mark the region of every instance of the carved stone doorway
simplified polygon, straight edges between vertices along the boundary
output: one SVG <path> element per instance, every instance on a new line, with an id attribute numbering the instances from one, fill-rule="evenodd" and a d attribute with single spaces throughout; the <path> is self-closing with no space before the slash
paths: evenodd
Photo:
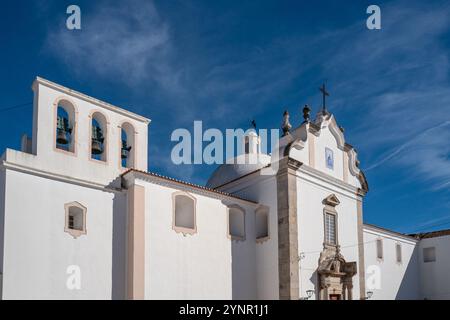
<path id="1" fill-rule="evenodd" d="M 356 272 L 356 262 L 346 262 L 344 258 L 340 253 L 339 246 L 325 246 L 325 247 L 320 256 L 319 261 L 318 273 L 319 277 L 319 299 L 324 300 L 352 300 L 352 296 L 353 286 L 352 279 Z"/>

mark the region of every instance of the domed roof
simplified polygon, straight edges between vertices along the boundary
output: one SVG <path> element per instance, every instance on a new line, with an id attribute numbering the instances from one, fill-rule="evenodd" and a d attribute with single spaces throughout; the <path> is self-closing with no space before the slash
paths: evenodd
<path id="1" fill-rule="evenodd" d="M 223 164 L 218 167 L 212 174 L 208 181 L 206 186 L 210 188 L 216 188 L 222 185 L 266 166 L 271 163 L 271 156 L 264 154 L 244 154 L 234 158 L 233 163 L 229 164 Z"/>

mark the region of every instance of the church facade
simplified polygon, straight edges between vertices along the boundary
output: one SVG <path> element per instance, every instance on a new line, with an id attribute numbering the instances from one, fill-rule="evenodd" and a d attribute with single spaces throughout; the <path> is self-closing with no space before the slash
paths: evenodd
<path id="1" fill-rule="evenodd" d="M 324 108 L 311 120 L 309 107 L 304 108 L 304 122 L 292 129 L 286 112 L 283 127 L 284 134 L 271 156 L 260 151 L 260 138 L 255 131 L 247 131 L 245 138 L 245 154 L 216 168 L 205 187 L 148 172 L 147 161 L 149 119 L 38 77 L 33 83 L 34 100 L 32 137 L 23 136 L 21 151 L 7 149 L 0 159 L 0 291 L 2 299 L 306 299 L 333 300 L 369 299 L 450 299 L 450 279 L 445 275 L 450 265 L 450 231 L 443 231 L 412 235 L 402 234 L 363 223 L 363 200 L 370 188 L 359 165 L 356 149 L 345 141 L 344 133 L 331 113 Z M 257 159 L 250 164 L 243 164 L 238 158 Z"/>

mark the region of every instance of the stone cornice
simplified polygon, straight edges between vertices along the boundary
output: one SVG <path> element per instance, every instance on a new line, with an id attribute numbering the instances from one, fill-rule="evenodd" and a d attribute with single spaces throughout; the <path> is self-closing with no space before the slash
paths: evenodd
<path id="1" fill-rule="evenodd" d="M 7 169 L 29 174 L 45 178 L 63 182 L 91 188 L 111 192 L 123 192 L 122 188 L 117 188 L 107 185 L 105 185 L 82 179 L 79 179 L 50 172 L 26 166 L 19 164 L 13 163 L 6 161 L 2 161 L 0 164 L 0 169 Z"/>
<path id="2" fill-rule="evenodd" d="M 302 165 L 299 169 L 298 172 L 300 172 L 317 179 L 349 192 L 354 195 L 358 195 L 360 196 L 362 195 L 358 192 L 359 188 L 356 188 L 356 187 L 341 180 L 326 174 L 318 170 L 306 165 Z"/>

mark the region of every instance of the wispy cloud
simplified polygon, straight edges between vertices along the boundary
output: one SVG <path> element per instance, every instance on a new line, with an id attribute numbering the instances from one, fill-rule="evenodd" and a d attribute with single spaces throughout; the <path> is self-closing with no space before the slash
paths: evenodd
<path id="1" fill-rule="evenodd" d="M 52 27 L 49 32 L 46 44 L 48 52 L 65 62 L 73 72 L 82 77 L 93 76 L 120 80 L 124 85 L 134 86 L 140 83 L 153 82 L 161 87 L 176 90 L 178 86 L 178 75 L 169 62 L 172 48 L 168 24 L 162 20 L 151 1 L 141 1 L 131 0 L 117 3 L 111 5 L 105 1 L 98 2 L 92 10 L 82 10 L 82 29 L 78 31 L 70 31 L 63 27 L 59 28 Z"/>
<path id="2" fill-rule="evenodd" d="M 314 101 L 310 96 L 300 97 L 292 92 L 297 90 L 308 96 L 310 86 L 316 89 L 319 82 L 328 77 L 332 89 L 331 110 L 352 126 L 345 132 L 349 142 L 358 147 L 362 160 L 362 166 L 374 171 L 387 166 L 408 170 L 415 173 L 416 178 L 431 184 L 435 189 L 448 187 L 450 162 L 447 140 L 448 125 L 438 126 L 449 120 L 450 100 L 448 50 L 441 38 L 448 34 L 450 18 L 448 4 L 444 2 L 423 5 L 412 1 L 395 1 L 382 5 L 382 30 L 370 31 L 365 28 L 365 16 L 344 28 L 324 30 L 319 35 L 300 31 L 289 35 L 279 34 L 259 42 L 241 44 L 237 47 L 226 44 L 227 34 L 214 24 L 202 24 L 203 30 L 190 29 L 186 23 L 170 20 L 149 1 L 127 1 L 115 6 L 96 4 L 94 9 L 83 13 L 83 30 L 77 33 L 64 30 L 50 30 L 47 43 L 50 52 L 66 63 L 83 78 L 87 74 L 107 79 L 117 78 L 134 90 L 147 94 L 166 94 L 164 116 L 171 118 L 169 127 L 186 126 L 194 119 L 202 119 L 208 127 L 234 127 L 251 117 L 269 115 L 273 117 L 272 107 L 279 107 L 279 117 L 272 121 L 277 126 L 285 103 L 299 104 Z M 170 147 L 168 128 L 158 131 L 158 140 L 152 140 L 160 156 L 169 159 Z M 191 168 L 187 178 L 195 177 L 201 169 Z M 225 14 L 213 18 L 222 23 L 228 22 Z M 155 160 L 163 168 L 165 162 Z M 158 86 L 156 92 L 150 84 Z M 162 135 L 167 139 L 160 142 Z"/>
<path id="3" fill-rule="evenodd" d="M 448 32 L 450 24 L 450 13 L 448 3 L 435 4 L 424 6 L 414 2 L 397 1 L 382 7 L 382 30 L 373 32 L 367 30 L 363 32 L 356 30 L 356 25 L 329 35 L 330 39 L 339 40 L 335 53 L 324 66 L 324 71 L 339 83 L 334 89 L 337 95 L 335 104 L 340 112 L 355 119 L 355 127 L 350 130 L 351 137 L 368 161 L 362 163 L 367 170 L 374 170 L 386 166 L 408 171 L 410 176 L 429 184 L 435 189 L 445 188 L 450 180 L 450 148 L 448 143 L 450 134 L 450 91 L 448 87 L 448 51 L 442 39 Z"/>

